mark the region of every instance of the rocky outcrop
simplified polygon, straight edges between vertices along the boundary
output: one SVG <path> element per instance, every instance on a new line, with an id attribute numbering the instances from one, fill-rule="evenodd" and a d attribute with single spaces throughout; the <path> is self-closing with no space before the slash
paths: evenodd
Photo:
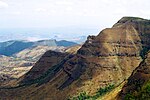
<path id="1" fill-rule="evenodd" d="M 82 47 L 83 48 L 80 48 L 75 56 L 64 64 L 64 68 L 65 72 L 67 72 L 71 74 L 70 76 L 74 75 L 75 72 L 78 76 L 78 73 L 83 72 L 80 77 L 80 84 L 84 84 L 86 85 L 81 86 L 82 88 L 86 88 L 86 91 L 90 91 L 91 95 L 94 91 L 95 93 L 96 88 L 104 86 L 111 83 L 116 84 L 117 84 L 128 78 L 131 74 L 134 69 L 139 65 L 142 60 L 141 57 L 141 52 L 145 52 L 143 51 L 144 49 L 142 48 L 147 48 L 149 49 L 149 28 L 149 23 L 150 21 L 143 19 L 139 18 L 135 18 L 125 17 L 120 20 L 111 28 L 104 29 L 98 36 L 89 36 L 87 40 Z M 90 83 L 92 84 L 93 82 L 93 85 L 87 86 L 84 82 Z M 78 62 L 83 60 L 85 62 L 79 63 L 81 62 Z M 94 87 L 92 89 L 88 87 Z M 79 70 L 76 72 L 77 68 Z M 65 81 L 63 84 L 66 83 Z"/>

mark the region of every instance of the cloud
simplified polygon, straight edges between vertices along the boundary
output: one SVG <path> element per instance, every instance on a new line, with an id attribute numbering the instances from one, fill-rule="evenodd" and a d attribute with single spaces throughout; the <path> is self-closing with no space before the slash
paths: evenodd
<path id="1" fill-rule="evenodd" d="M 37 12 L 41 12 L 39 13 L 43 12 L 46 12 L 48 10 L 44 8 L 36 8 L 35 11 Z"/>
<path id="2" fill-rule="evenodd" d="M 69 5 L 73 5 L 73 1 L 72 1 L 60 0 L 62 1 L 57 1 L 56 4 L 59 5 L 65 5 L 63 6 Z"/>
<path id="3" fill-rule="evenodd" d="M 9 7 L 8 6 L 8 4 L 2 1 L 0 1 L 0 9 L 5 8 Z"/>
<path id="4" fill-rule="evenodd" d="M 9 8 L 4 11 L 1 10 L 0 15 L 0 22 L 4 22 L 0 25 L 0 27 L 9 27 L 7 26 L 14 27 L 21 27 L 19 26 L 26 27 L 37 27 L 35 26 L 42 27 L 59 27 L 68 26 L 89 27 L 100 27 L 105 28 L 105 26 L 109 27 L 119 19 L 124 16 L 137 16 L 147 18 L 149 18 L 150 14 L 149 12 L 150 6 L 150 0 L 123 0 L 125 1 L 119 0 L 68 0 L 0 0 L 0 8 L 7 8 L 9 3 Z M 1 1 L 7 1 L 6 3 Z M 18 15 L 16 16 L 10 16 L 12 15 Z M 10 24 L 10 20 L 12 24 Z M 20 12 L 17 11 L 19 10 Z"/>
<path id="5" fill-rule="evenodd" d="M 47 38 L 35 37 L 27 37 L 26 40 L 29 41 L 35 41 L 49 39 Z"/>
<path id="6" fill-rule="evenodd" d="M 21 15 L 23 13 L 19 11 L 15 11 L 11 13 L 14 15 Z"/>

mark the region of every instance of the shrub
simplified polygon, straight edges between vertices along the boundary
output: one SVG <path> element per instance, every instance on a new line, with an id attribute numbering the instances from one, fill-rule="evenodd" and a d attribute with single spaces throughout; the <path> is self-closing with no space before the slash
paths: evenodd
<path id="1" fill-rule="evenodd" d="M 131 94 L 126 94 L 125 96 L 125 100 L 135 100 L 135 97 Z"/>
<path id="2" fill-rule="evenodd" d="M 69 100 L 85 100 L 90 99 L 90 97 L 86 92 L 83 92 L 79 93 L 79 95 L 75 97 L 70 98 Z"/>
<path id="3" fill-rule="evenodd" d="M 70 98 L 69 100 L 94 100 L 101 96 L 102 96 L 108 92 L 110 92 L 113 88 L 114 90 L 114 85 L 109 85 L 103 88 L 98 89 L 98 90 L 95 95 L 91 96 L 89 95 L 85 92 L 80 93 L 78 96 Z"/>
<path id="4" fill-rule="evenodd" d="M 142 87 L 141 85 L 141 88 L 139 88 L 133 92 L 129 93 L 125 95 L 125 100 L 150 100 L 149 97 L 150 99 L 150 82 L 145 83 Z M 136 94 L 133 93 L 137 92 L 136 93 Z"/>
<path id="5" fill-rule="evenodd" d="M 141 58 L 144 59 L 147 52 L 148 52 L 149 48 L 145 47 L 143 47 L 142 51 L 140 53 Z"/>
<path id="6" fill-rule="evenodd" d="M 97 91 L 97 95 L 101 96 L 107 93 L 108 92 L 110 92 L 114 87 L 114 85 L 110 85 L 103 88 L 101 88 Z"/>

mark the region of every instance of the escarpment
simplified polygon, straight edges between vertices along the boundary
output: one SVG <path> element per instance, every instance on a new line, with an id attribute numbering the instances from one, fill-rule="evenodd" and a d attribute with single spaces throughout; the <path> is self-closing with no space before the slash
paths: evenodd
<path id="1" fill-rule="evenodd" d="M 17 96 L 22 94 L 25 92 L 23 91 L 32 90 L 22 97 L 26 98 L 35 99 L 39 99 L 46 98 L 52 100 L 63 100 L 68 99 L 68 97 L 76 95 L 81 92 L 86 91 L 89 95 L 93 95 L 100 87 L 104 87 L 107 85 L 112 84 L 117 85 L 129 77 L 134 69 L 141 63 L 142 59 L 150 47 L 149 42 L 150 44 L 150 21 L 145 19 L 132 17 L 124 17 L 116 23 L 112 28 L 108 28 L 103 30 L 96 36 L 89 36 L 87 40 L 77 52 L 77 53 L 72 55 L 61 54 L 55 57 L 45 57 L 47 58 L 42 57 L 41 60 L 50 62 L 54 59 L 56 60 L 61 58 L 60 62 L 56 61 L 54 65 L 47 66 L 47 68 L 42 71 L 42 70 L 45 65 L 38 65 L 38 61 L 35 67 L 26 75 L 31 77 L 35 80 L 41 76 L 35 77 L 32 74 L 34 71 L 36 75 L 36 69 L 39 69 L 38 73 L 43 73 L 41 78 L 33 83 L 26 87 L 20 87 L 16 93 L 15 91 L 16 97 L 11 98 L 17 98 Z M 10 97 L 8 93 L 13 94 L 15 89 L 9 91 L 5 90 L 0 90 L 0 94 L 1 93 L 5 92 L 2 97 L 6 96 Z M 30 81 L 27 76 L 20 80 L 28 80 L 29 83 Z M 21 84 L 26 84 L 26 81 L 21 81 Z M 41 84 L 37 86 L 41 81 L 42 80 Z"/>
<path id="2" fill-rule="evenodd" d="M 131 99 L 144 100 L 148 100 L 150 97 L 149 93 L 150 93 L 149 89 L 150 85 L 150 51 L 149 51 L 146 56 L 145 58 L 140 64 L 133 72 L 131 76 L 129 78 L 127 83 L 123 88 L 119 96 L 120 98 L 118 99 L 129 99 L 133 98 Z"/>

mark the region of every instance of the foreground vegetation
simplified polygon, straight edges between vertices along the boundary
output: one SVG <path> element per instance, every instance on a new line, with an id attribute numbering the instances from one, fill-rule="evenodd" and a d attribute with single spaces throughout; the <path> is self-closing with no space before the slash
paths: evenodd
<path id="1" fill-rule="evenodd" d="M 150 81 L 146 83 L 140 88 L 139 88 L 132 93 L 128 93 L 125 97 L 125 100 L 150 100 Z"/>
<path id="2" fill-rule="evenodd" d="M 100 97 L 111 91 L 111 90 L 115 88 L 115 86 L 113 85 L 109 85 L 103 88 L 99 88 L 97 92 L 96 91 L 95 95 L 91 96 L 89 95 L 85 92 L 82 92 L 78 94 L 80 95 L 67 99 L 70 100 L 95 100 Z"/>

